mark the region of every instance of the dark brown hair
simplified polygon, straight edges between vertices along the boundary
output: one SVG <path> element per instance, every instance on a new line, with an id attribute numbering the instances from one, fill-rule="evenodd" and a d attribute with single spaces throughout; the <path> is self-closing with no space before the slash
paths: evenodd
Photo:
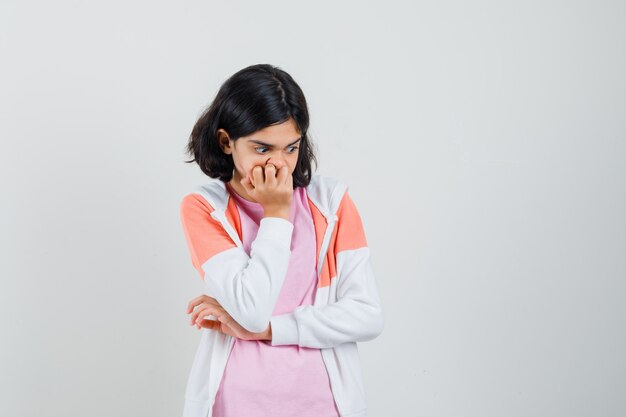
<path id="1" fill-rule="evenodd" d="M 227 131 L 231 139 L 235 140 L 271 125 L 283 123 L 291 118 L 295 121 L 302 139 L 299 145 L 300 150 L 293 174 L 293 187 L 308 186 L 312 175 L 312 162 L 318 163 L 308 135 L 309 119 L 307 104 L 302 90 L 289 74 L 278 67 L 267 64 L 255 64 L 247 67 L 235 73 L 223 83 L 212 102 L 199 118 L 193 127 L 185 152 L 194 158 L 184 163 L 196 162 L 206 175 L 227 182 L 232 179 L 234 167 L 232 155 L 224 153 L 218 143 L 217 131 L 221 128 Z"/>

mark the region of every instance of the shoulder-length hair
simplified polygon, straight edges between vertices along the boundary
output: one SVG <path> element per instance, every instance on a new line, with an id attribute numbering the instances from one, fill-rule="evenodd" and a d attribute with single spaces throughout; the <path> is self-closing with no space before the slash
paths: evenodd
<path id="1" fill-rule="evenodd" d="M 206 108 L 193 127 L 185 152 L 194 158 L 184 163 L 196 162 L 206 175 L 227 182 L 232 179 L 234 167 L 232 155 L 224 153 L 219 145 L 217 131 L 221 128 L 227 131 L 231 139 L 235 140 L 271 125 L 283 123 L 291 118 L 295 121 L 302 138 L 299 145 L 300 149 L 295 169 L 293 175 L 293 187 L 306 186 L 310 183 L 312 172 L 312 161 L 317 166 L 317 160 L 308 135 L 309 119 L 307 104 L 302 90 L 289 74 L 278 67 L 267 64 L 255 64 L 240 70 L 234 74 L 223 83 L 211 104 Z"/>

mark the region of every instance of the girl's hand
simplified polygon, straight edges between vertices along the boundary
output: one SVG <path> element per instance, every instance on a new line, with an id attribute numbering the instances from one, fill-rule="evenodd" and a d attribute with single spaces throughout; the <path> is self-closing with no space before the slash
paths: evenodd
<path id="1" fill-rule="evenodd" d="M 265 212 L 282 212 L 290 210 L 293 193 L 293 176 L 289 173 L 289 169 L 286 164 L 278 169 L 275 165 L 269 163 L 265 167 L 258 165 L 254 166 L 249 174 L 244 178 L 240 182 L 248 194 L 256 201 L 261 204 Z"/>
<path id="2" fill-rule="evenodd" d="M 245 340 L 270 340 L 269 334 L 270 328 L 262 332 L 258 333 L 250 332 L 237 323 L 223 307 L 219 303 L 216 299 L 207 295 L 202 295 L 191 300 L 188 305 L 186 313 L 188 314 L 192 313 L 190 325 L 195 324 L 198 329 L 203 328 L 217 330 L 234 337 Z M 203 318 L 209 315 L 215 316 L 217 320 Z"/>

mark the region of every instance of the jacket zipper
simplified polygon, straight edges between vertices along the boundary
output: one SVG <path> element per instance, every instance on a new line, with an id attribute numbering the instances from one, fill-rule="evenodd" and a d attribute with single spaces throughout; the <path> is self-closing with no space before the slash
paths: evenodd
<path id="1" fill-rule="evenodd" d="M 318 260 L 317 275 L 317 288 L 319 288 L 320 281 L 323 262 L 327 254 L 329 247 L 331 237 L 334 230 L 335 223 L 337 222 L 338 218 L 337 214 L 333 214 L 332 217 L 325 216 L 327 221 L 327 225 Z M 318 306 L 317 297 L 317 290 L 316 295 L 313 304 Z"/>

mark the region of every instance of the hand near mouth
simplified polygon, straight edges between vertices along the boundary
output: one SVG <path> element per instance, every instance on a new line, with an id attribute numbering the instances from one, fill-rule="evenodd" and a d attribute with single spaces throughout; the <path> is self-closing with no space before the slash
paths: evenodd
<path id="1" fill-rule="evenodd" d="M 286 165 L 277 170 L 273 164 L 268 164 L 264 167 L 258 165 L 252 168 L 252 172 L 243 179 L 240 182 L 250 197 L 262 205 L 266 216 L 289 218 L 290 211 L 293 194 L 293 178 Z"/>

